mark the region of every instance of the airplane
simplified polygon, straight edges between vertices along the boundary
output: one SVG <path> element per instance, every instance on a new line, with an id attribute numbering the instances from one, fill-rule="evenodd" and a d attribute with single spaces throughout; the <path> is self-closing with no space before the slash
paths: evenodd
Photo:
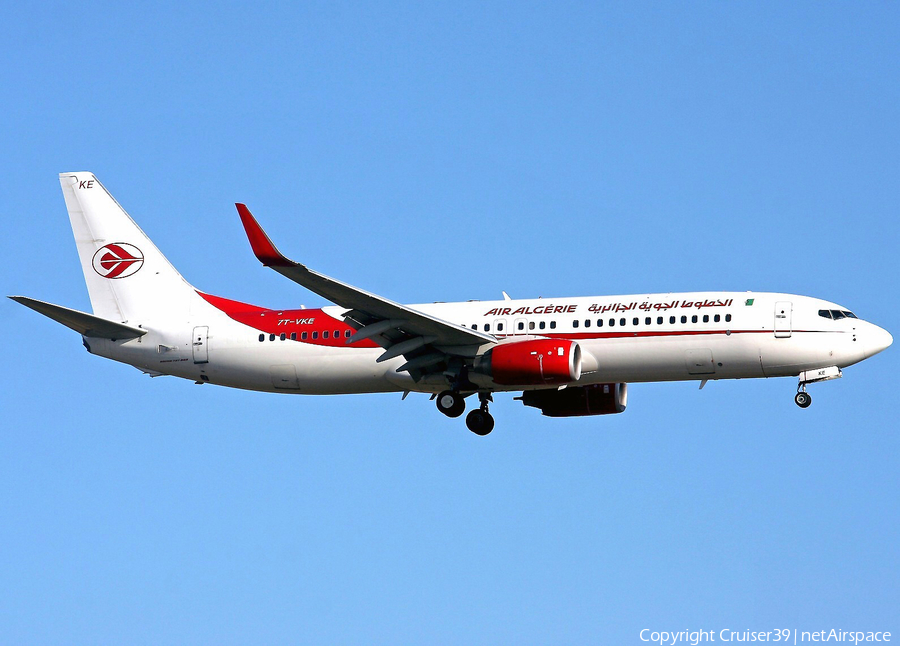
<path id="1" fill-rule="evenodd" d="M 622 413 L 627 405 L 627 383 L 695 380 L 703 387 L 709 380 L 797 376 L 796 404 L 804 409 L 812 403 L 807 385 L 841 377 L 843 369 L 889 348 L 892 334 L 833 302 L 792 294 L 751 292 L 701 292 L 511 300 L 504 292 L 504 300 L 403 305 L 331 278 L 283 256 L 244 204 L 235 204 L 253 252 L 261 263 L 334 304 L 318 309 L 271 309 L 201 292 L 188 284 L 91 172 L 65 172 L 59 177 L 92 307 L 91 314 L 22 296 L 8 297 L 80 333 L 89 353 L 137 367 L 151 376 L 171 375 L 206 384 L 278 393 L 323 394 L 402 392 L 428 393 L 445 416 L 460 417 L 466 410 L 466 398 L 475 395 L 479 403 L 465 417 L 468 430 L 486 436 L 495 426 L 489 407 L 494 392 L 522 392 L 516 399 L 552 418 Z"/>

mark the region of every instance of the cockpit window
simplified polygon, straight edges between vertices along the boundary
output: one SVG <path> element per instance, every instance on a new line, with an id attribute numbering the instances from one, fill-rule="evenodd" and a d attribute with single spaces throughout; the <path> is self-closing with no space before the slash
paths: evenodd
<path id="1" fill-rule="evenodd" d="M 844 310 L 818 310 L 818 315 L 824 318 L 836 320 L 840 320 L 846 318 L 859 319 L 854 313 Z"/>

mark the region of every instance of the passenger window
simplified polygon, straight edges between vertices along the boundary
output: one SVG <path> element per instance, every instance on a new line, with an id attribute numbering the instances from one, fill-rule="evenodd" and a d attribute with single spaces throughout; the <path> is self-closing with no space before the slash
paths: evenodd
<path id="1" fill-rule="evenodd" d="M 662 325 L 664 320 L 662 316 L 658 316 L 660 317 L 657 317 L 657 325 Z"/>
<path id="2" fill-rule="evenodd" d="M 720 322 L 721 318 L 722 317 L 718 314 L 717 313 L 714 317 L 714 322 Z"/>
<path id="3" fill-rule="evenodd" d="M 639 318 L 635 317 L 636 318 L 633 318 L 632 324 L 636 326 L 639 324 Z"/>
<path id="4" fill-rule="evenodd" d="M 297 339 L 297 334 L 296 332 L 292 332 L 290 335 L 290 337 L 292 341 L 296 341 Z"/>
<path id="5" fill-rule="evenodd" d="M 535 328 L 535 323 L 532 321 L 530 321 L 529 324 L 529 330 L 534 330 Z"/>
<path id="6" fill-rule="evenodd" d="M 670 316 L 669 321 L 670 324 L 675 324 L 676 322 L 676 317 L 674 316 Z"/>
<path id="7" fill-rule="evenodd" d="M 265 335 L 264 334 L 260 334 L 259 337 L 259 341 L 262 342 L 264 341 L 265 337 Z"/>
<path id="8" fill-rule="evenodd" d="M 556 327 L 556 323 L 555 321 L 551 321 L 550 324 L 550 329 L 555 329 Z"/>
<path id="9" fill-rule="evenodd" d="M 316 331 L 312 332 L 312 339 L 318 339 L 318 333 L 319 332 Z"/>
<path id="10" fill-rule="evenodd" d="M 693 324 L 698 322 L 698 317 L 697 315 L 693 315 L 691 320 Z"/>
<path id="11" fill-rule="evenodd" d="M 486 332 L 490 331 L 490 324 L 484 324 L 484 331 Z"/>
<path id="12" fill-rule="evenodd" d="M 270 334 L 269 337 L 270 342 L 275 340 L 275 334 Z"/>
<path id="13" fill-rule="evenodd" d="M 587 318 L 584 322 L 584 327 L 586 328 L 590 327 L 591 323 L 592 322 L 588 319 Z"/>
<path id="14" fill-rule="evenodd" d="M 682 317 L 681 315 L 681 323 L 683 324 L 687 322 L 687 317 L 683 315 Z"/>
<path id="15" fill-rule="evenodd" d="M 308 334 L 307 332 L 302 332 L 301 335 L 301 340 L 307 340 Z"/>
<path id="16" fill-rule="evenodd" d="M 344 335 L 346 339 L 351 337 L 351 332 L 349 329 L 347 331 L 346 329 Z"/>
<path id="17" fill-rule="evenodd" d="M 611 318 L 610 320 L 609 318 L 609 326 L 611 327 L 615 326 L 615 319 Z"/>
<path id="18" fill-rule="evenodd" d="M 579 322 L 578 320 L 574 320 L 573 323 L 573 328 L 578 328 L 579 326 Z"/>
<path id="19" fill-rule="evenodd" d="M 323 331 L 322 336 L 323 339 L 328 339 L 329 337 L 329 331 L 325 330 L 327 331 Z"/>
<path id="20" fill-rule="evenodd" d="M 497 331 L 503 331 L 504 327 L 504 324 L 502 323 L 498 323 L 497 326 Z"/>
<path id="21" fill-rule="evenodd" d="M 517 325 L 517 329 L 521 331 L 522 330 L 524 330 L 524 323 L 522 322 L 518 322 Z"/>
<path id="22" fill-rule="evenodd" d="M 703 317 L 703 321 L 704 323 L 708 323 L 709 321 L 709 315 L 704 315 Z"/>
<path id="23" fill-rule="evenodd" d="M 730 314 L 726 314 L 725 319 L 726 322 L 731 322 L 732 318 L 732 315 Z"/>
<path id="24" fill-rule="evenodd" d="M 652 320 L 651 321 L 651 317 L 646 317 L 645 320 L 645 325 L 650 325 Z"/>
<path id="25" fill-rule="evenodd" d="M 541 330 L 545 329 L 546 325 L 546 321 L 542 321 L 539 323 L 539 327 Z"/>
<path id="26" fill-rule="evenodd" d="M 280 336 L 280 340 L 282 341 L 286 340 L 286 333 L 281 333 Z"/>
<path id="27" fill-rule="evenodd" d="M 598 319 L 597 322 L 597 327 L 602 327 L 603 325 L 603 319 Z"/>
<path id="28" fill-rule="evenodd" d="M 470 329 L 477 330 L 477 324 L 472 324 Z"/>
<path id="29" fill-rule="evenodd" d="M 619 323 L 620 326 L 625 326 L 626 324 L 626 319 L 624 318 L 620 318 Z"/>

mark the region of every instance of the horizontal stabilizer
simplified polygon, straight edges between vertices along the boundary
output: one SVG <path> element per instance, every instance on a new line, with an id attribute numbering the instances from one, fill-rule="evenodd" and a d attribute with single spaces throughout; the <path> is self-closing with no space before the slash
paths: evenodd
<path id="1" fill-rule="evenodd" d="M 136 328 L 79 311 L 21 296 L 9 296 L 9 298 L 44 315 L 87 337 L 104 338 L 113 340 L 128 339 L 142 336 L 148 332 L 143 329 Z"/>

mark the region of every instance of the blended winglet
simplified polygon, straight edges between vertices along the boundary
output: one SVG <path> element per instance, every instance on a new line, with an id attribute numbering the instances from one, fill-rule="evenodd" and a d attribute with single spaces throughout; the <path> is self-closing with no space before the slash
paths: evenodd
<path id="1" fill-rule="evenodd" d="M 252 250 L 256 256 L 264 266 L 275 267 L 292 267 L 297 265 L 281 254 L 258 223 L 245 204 L 235 203 Z"/>

